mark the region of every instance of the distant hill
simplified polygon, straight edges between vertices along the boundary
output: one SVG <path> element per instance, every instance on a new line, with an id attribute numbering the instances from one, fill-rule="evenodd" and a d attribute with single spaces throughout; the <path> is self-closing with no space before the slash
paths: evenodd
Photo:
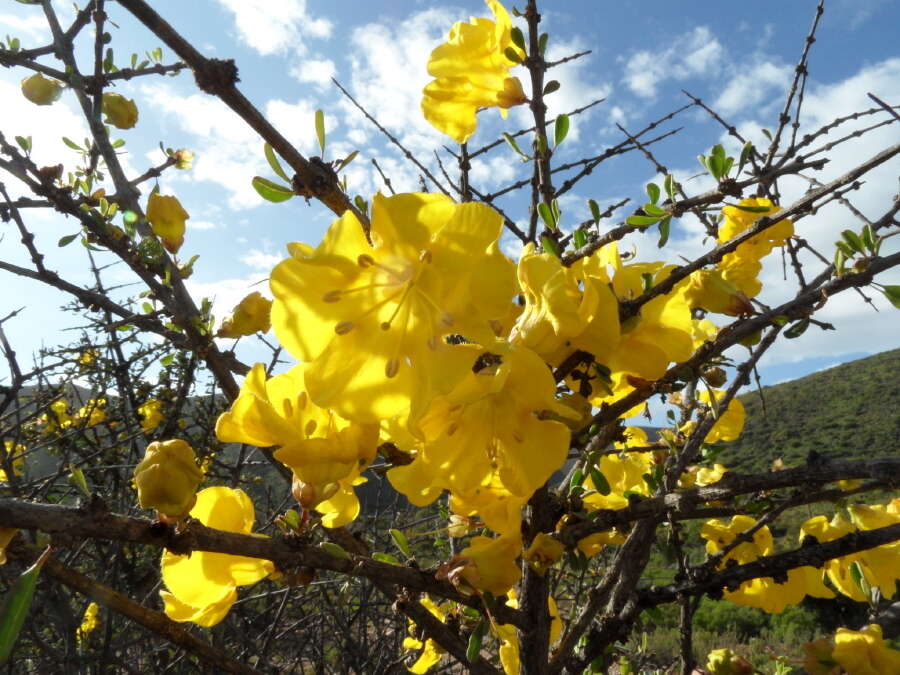
<path id="1" fill-rule="evenodd" d="M 825 457 L 850 459 L 879 455 L 884 456 L 900 452 L 900 348 L 837 366 L 799 379 L 762 389 L 762 399 L 756 390 L 739 397 L 747 411 L 747 422 L 741 437 L 730 445 L 718 460 L 727 466 L 745 471 L 768 469 L 772 461 L 781 457 L 788 466 L 802 463 L 812 449 Z"/>

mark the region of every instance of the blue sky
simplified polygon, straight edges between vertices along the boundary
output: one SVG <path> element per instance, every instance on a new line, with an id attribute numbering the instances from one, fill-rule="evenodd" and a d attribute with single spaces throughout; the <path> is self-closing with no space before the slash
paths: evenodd
<path id="1" fill-rule="evenodd" d="M 327 160 L 361 152 L 347 170 L 350 193 L 369 197 L 383 185 L 370 162 L 375 157 L 398 190 L 418 190 L 418 173 L 329 83 L 332 75 L 423 160 L 433 166 L 432 151 L 448 141 L 423 121 L 418 110 L 427 57 L 455 21 L 490 14 L 481 1 L 435 4 L 419 1 L 363 2 L 305 0 L 155 0 L 154 7 L 207 55 L 237 60 L 242 90 L 308 156 L 318 154 L 313 129 L 314 110 L 325 110 L 328 132 Z M 761 128 L 773 126 L 814 13 L 814 1 L 781 2 L 545 2 L 543 29 L 550 33 L 550 59 L 592 48 L 593 54 L 550 71 L 563 87 L 548 99 L 552 113 L 566 112 L 601 97 L 607 100 L 573 122 L 573 130 L 556 158 L 563 162 L 598 153 L 622 140 L 616 122 L 633 132 L 686 102 L 682 87 L 712 105 L 749 137 L 762 144 Z M 198 157 L 191 172 L 167 172 L 160 182 L 163 193 L 177 195 L 191 215 L 181 259 L 200 254 L 191 283 L 196 295 L 213 297 L 220 318 L 249 290 L 268 292 L 264 279 L 292 240 L 316 243 L 333 216 L 322 207 L 297 199 L 276 206 L 262 202 L 249 185 L 253 175 L 271 176 L 262 155 L 262 145 L 236 116 L 212 98 L 196 91 L 189 73 L 173 78 L 143 78 L 119 85 L 118 91 L 137 100 L 142 116 L 137 128 L 119 134 L 127 141 L 125 163 L 134 175 L 163 160 L 157 144 L 192 149 Z M 811 131 L 837 116 L 872 107 L 865 94 L 869 91 L 894 104 L 900 103 L 900 60 L 896 40 L 900 4 L 883 0 L 834 0 L 828 3 L 811 57 L 804 128 Z M 778 345 L 762 363 L 763 382 L 774 383 L 899 345 L 900 316 L 878 295 L 878 313 L 866 308 L 857 295 L 848 292 L 830 301 L 820 317 L 837 325 L 838 332 L 809 331 L 801 338 Z M 38 162 L 77 161 L 58 139 L 64 134 L 80 140 L 85 135 L 70 92 L 50 108 L 35 108 L 17 93 L 22 70 L 0 70 L 0 126 L 7 135 L 34 135 Z M 55 313 L 57 294 L 5 274 L 0 316 L 25 305 L 24 312 L 5 328 L 21 353 L 72 337 L 59 332 L 70 320 Z M 629 155 L 602 165 L 562 201 L 564 226 L 587 218 L 587 198 L 606 206 L 628 196 L 637 201 L 654 172 L 642 157 Z M 693 194 L 709 187 L 694 158 L 725 138 L 720 127 L 693 109 L 660 128 L 683 130 L 655 148 L 659 158 Z M 51 267 L 78 282 L 90 284 L 86 262 L 76 244 L 60 251 L 55 241 L 77 228 L 54 214 L 28 214 Z M 834 149 L 832 162 L 815 177 L 824 183 L 900 137 L 895 125 Z M 872 174 L 851 199 L 868 217 L 880 216 L 896 192 L 900 164 L 896 159 Z M 529 173 L 504 145 L 473 166 L 473 183 L 490 192 Z M 17 35 L 27 47 L 46 43 L 41 8 L 6 2 L 0 12 L 0 34 Z M 801 223 L 801 234 L 830 258 L 837 231 L 862 227 L 845 212 L 830 207 Z M 160 44 L 115 4 L 109 2 L 118 64 L 127 65 L 131 51 L 142 53 Z M 493 140 L 502 132 L 529 126 L 523 108 L 502 121 L 495 111 L 482 112 L 471 148 Z M 685 218 L 676 225 L 664 255 L 673 262 L 702 250 L 702 232 Z M 764 303 L 775 304 L 787 296 L 778 254 L 765 269 Z M 21 264 L 28 263 L 14 232 L 3 224 L 2 258 Z M 654 234 L 633 240 L 641 256 L 658 256 Z M 265 351 L 246 339 L 237 351 L 246 362 L 265 357 Z M 802 194 L 809 185 L 798 180 L 785 184 L 785 202 Z M 527 217 L 521 201 L 507 200 L 501 204 L 515 220 Z M 129 276 L 121 266 L 109 270 L 109 279 L 128 284 Z M 70 2 L 58 2 L 63 18 L 71 17 Z M 897 272 L 883 282 L 900 283 Z M 174 60 L 165 48 L 164 63 Z"/>

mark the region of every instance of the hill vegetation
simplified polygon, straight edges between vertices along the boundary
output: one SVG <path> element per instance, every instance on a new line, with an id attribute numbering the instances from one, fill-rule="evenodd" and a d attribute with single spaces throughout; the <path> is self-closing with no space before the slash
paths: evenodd
<path id="1" fill-rule="evenodd" d="M 765 470 L 779 457 L 789 466 L 804 462 L 811 451 L 824 457 L 848 459 L 896 453 L 900 447 L 900 348 L 847 363 L 792 381 L 764 388 L 739 396 L 747 411 L 747 421 L 742 435 L 723 452 L 718 461 L 736 470 L 747 471 Z"/>

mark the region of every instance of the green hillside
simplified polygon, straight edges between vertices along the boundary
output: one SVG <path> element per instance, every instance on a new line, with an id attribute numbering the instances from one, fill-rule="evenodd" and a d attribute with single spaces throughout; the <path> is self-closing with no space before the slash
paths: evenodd
<path id="1" fill-rule="evenodd" d="M 739 396 L 747 411 L 747 421 L 743 434 L 722 453 L 720 461 L 727 466 L 745 471 L 767 469 L 776 458 L 781 457 L 788 466 L 804 462 L 810 450 L 831 458 L 854 458 L 891 455 L 900 451 L 900 348 L 848 363 L 795 380 L 762 389 L 762 397 L 755 391 Z"/>

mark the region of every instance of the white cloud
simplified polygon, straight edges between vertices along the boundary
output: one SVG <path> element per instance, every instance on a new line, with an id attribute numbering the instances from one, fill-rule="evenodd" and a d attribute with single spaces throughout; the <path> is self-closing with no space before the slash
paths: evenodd
<path id="1" fill-rule="evenodd" d="M 305 0 L 284 0 L 274 3 L 269 0 L 219 0 L 220 4 L 233 13 L 236 25 L 241 39 L 249 46 L 263 55 L 271 55 L 291 49 L 300 55 L 306 51 L 305 43 L 307 39 L 322 39 L 330 37 L 333 26 L 327 19 L 317 19 L 309 15 Z"/>
<path id="2" fill-rule="evenodd" d="M 286 256 L 271 253 L 257 249 L 251 249 L 248 253 L 244 254 L 240 259 L 243 263 L 256 270 L 264 271 L 268 274 L 275 265 L 281 262 Z"/>
<path id="3" fill-rule="evenodd" d="M 187 224 L 189 229 L 198 230 L 206 230 L 217 229 L 219 226 L 215 223 L 208 221 L 190 219 Z"/>
<path id="4" fill-rule="evenodd" d="M 357 28 L 351 35 L 350 68 L 352 75 L 349 89 L 360 104 L 376 117 L 381 124 L 397 135 L 411 151 L 430 150 L 446 140 L 422 116 L 420 110 L 422 90 L 430 79 L 426 67 L 430 52 L 445 38 L 448 27 L 460 18 L 456 13 L 443 9 L 431 9 L 414 14 L 398 24 L 374 23 Z M 348 101 L 342 100 L 341 105 L 346 112 L 347 123 L 351 129 L 357 129 L 367 138 L 375 132 L 370 122 Z"/>
<path id="5" fill-rule="evenodd" d="M 772 61 L 761 61 L 748 65 L 742 65 L 729 77 L 728 84 L 711 107 L 725 117 L 740 112 L 748 113 L 758 104 L 775 96 L 780 97 L 781 92 L 785 91 L 791 79 L 793 69 L 789 66 Z"/>
<path id="6" fill-rule="evenodd" d="M 0 101 L 3 101 L 3 131 L 9 142 L 13 142 L 13 136 L 34 136 L 34 145 L 31 156 L 39 166 L 57 164 L 64 158 L 67 165 L 74 152 L 62 143 L 61 137 L 66 136 L 79 143 L 88 135 L 87 127 L 71 92 L 65 91 L 62 97 L 51 106 L 38 106 L 25 99 L 18 83 L 0 80 Z"/>
<path id="7" fill-rule="evenodd" d="M 309 59 L 311 60 L 300 61 L 291 67 L 289 74 L 301 83 L 311 83 L 321 87 L 329 85 L 336 72 L 336 68 L 334 62 L 328 59 L 316 60 L 318 59 Z"/>
<path id="8" fill-rule="evenodd" d="M 9 32 L 15 37 L 36 42 L 40 40 L 49 39 L 50 35 L 46 20 L 42 13 L 28 16 L 19 16 L 5 13 L 0 15 L 0 25 L 8 27 Z M 27 47 L 32 46 L 25 43 L 22 47 Z"/>
<path id="9" fill-rule="evenodd" d="M 241 118 L 218 99 L 198 93 L 185 96 L 179 94 L 166 82 L 142 86 L 141 92 L 145 101 L 176 120 L 182 132 L 187 132 L 197 137 L 194 141 L 185 141 L 196 154 L 192 171 L 178 178 L 184 180 L 211 182 L 219 185 L 229 193 L 228 206 L 232 209 L 246 209 L 260 205 L 262 200 L 250 184 L 254 175 L 272 175 L 262 154 L 262 140 Z M 314 104 L 303 98 L 292 104 L 275 98 L 264 106 L 266 117 L 277 127 L 285 131 L 286 138 L 305 154 L 315 154 Z M 331 129 L 336 122 L 326 117 L 326 129 Z"/>
<path id="10" fill-rule="evenodd" d="M 626 61 L 623 81 L 632 92 L 644 98 L 652 98 L 656 96 L 658 84 L 666 79 L 684 80 L 692 77 L 712 74 L 718 71 L 720 62 L 724 54 L 724 48 L 707 26 L 697 26 L 693 31 L 678 36 L 670 47 L 663 50 L 657 49 L 653 51 L 642 50 L 634 54 Z"/>

